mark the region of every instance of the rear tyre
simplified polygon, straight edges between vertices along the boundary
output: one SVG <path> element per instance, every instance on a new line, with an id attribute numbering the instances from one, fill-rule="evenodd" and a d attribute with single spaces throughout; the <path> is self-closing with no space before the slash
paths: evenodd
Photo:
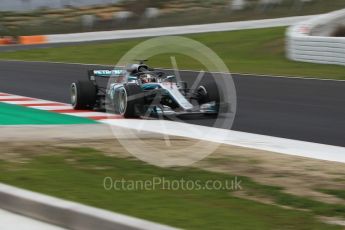
<path id="1" fill-rule="evenodd" d="M 71 84 L 71 103 L 74 109 L 93 109 L 96 103 L 97 97 L 97 89 L 93 82 L 89 81 L 78 81 L 76 82 Z"/>
<path id="2" fill-rule="evenodd" d="M 117 91 L 115 97 L 115 112 L 127 118 L 136 118 L 142 115 L 143 111 L 144 97 L 142 88 L 139 85 L 135 84 L 126 84 L 122 87 L 117 89 Z"/>

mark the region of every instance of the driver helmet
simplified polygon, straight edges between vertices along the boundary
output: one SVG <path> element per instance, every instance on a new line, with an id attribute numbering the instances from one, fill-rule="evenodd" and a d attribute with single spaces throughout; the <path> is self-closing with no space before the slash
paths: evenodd
<path id="1" fill-rule="evenodd" d="M 143 84 L 145 83 L 156 82 L 156 78 L 151 74 L 142 74 L 140 78 Z"/>

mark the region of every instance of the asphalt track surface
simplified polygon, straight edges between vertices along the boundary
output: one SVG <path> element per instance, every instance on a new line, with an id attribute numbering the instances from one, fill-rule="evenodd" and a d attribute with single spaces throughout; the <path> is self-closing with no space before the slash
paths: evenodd
<path id="1" fill-rule="evenodd" d="M 237 93 L 237 112 L 232 129 L 234 130 L 280 137 L 345 147 L 345 81 L 320 80 L 254 76 L 243 76 L 233 75 Z M 4 92 L 26 96 L 62 102 L 69 102 L 69 86 L 73 81 L 86 79 L 86 71 L 93 68 L 98 69 L 103 67 L 72 64 L 60 64 L 37 62 L 16 62 L 0 61 L 0 92 Z M 214 118 L 199 118 L 189 119 L 186 122 L 209 126 L 213 126 Z M 181 76 L 188 82 L 193 81 L 197 76 L 198 72 L 181 72 Z"/>

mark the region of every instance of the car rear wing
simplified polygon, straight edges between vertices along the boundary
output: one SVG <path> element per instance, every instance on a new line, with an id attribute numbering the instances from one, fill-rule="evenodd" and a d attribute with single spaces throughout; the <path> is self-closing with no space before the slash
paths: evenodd
<path id="1" fill-rule="evenodd" d="M 125 71 L 121 69 L 115 69 L 113 70 L 88 70 L 88 74 L 89 80 L 95 80 L 96 77 L 108 78 L 112 77 L 116 77 L 120 76 L 125 75 Z"/>

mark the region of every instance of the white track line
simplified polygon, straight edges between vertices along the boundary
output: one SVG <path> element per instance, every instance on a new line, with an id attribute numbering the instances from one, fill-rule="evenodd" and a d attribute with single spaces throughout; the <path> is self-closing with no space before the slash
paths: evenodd
<path id="1" fill-rule="evenodd" d="M 341 147 L 315 143 L 308 142 L 275 137 L 229 130 L 190 124 L 167 121 L 145 120 L 113 120 L 100 120 L 101 122 L 116 126 L 132 129 L 137 131 L 141 131 L 143 130 L 151 132 L 162 133 L 169 135 L 179 136 L 226 144 L 243 147 L 268 151 L 290 155 L 317 159 L 345 163 L 345 148 Z"/>
<path id="2" fill-rule="evenodd" d="M 254 76 L 272 78 L 285 78 L 289 79 L 306 80 L 327 81 L 344 82 L 345 80 L 335 79 L 321 78 L 317 78 L 309 76 L 291 76 L 275 75 L 271 75 L 252 73 L 238 73 L 232 72 L 234 73 L 213 72 L 208 72 L 206 73 L 221 74 L 229 74 L 243 76 Z M 3 59 L 5 60 L 0 60 L 1 61 L 14 62 L 35 63 L 45 63 L 54 64 L 75 65 L 92 66 L 109 67 L 111 68 L 115 66 L 114 65 L 102 64 L 74 63 L 58 62 L 50 61 L 35 61 L 19 60 Z M 194 70 L 180 70 L 178 71 L 185 72 L 194 72 L 198 73 L 200 71 Z M 158 67 L 155 69 L 168 70 L 174 70 L 172 69 L 162 67 Z"/>
<path id="3" fill-rule="evenodd" d="M 297 156 L 337 162 L 345 163 L 345 148 L 341 147 L 301 141 L 262 135 L 229 130 L 190 124 L 161 120 L 148 120 L 126 119 L 112 119 L 114 114 L 109 114 L 98 112 L 89 111 L 72 113 L 62 111 L 72 109 L 72 106 L 67 104 L 63 106 L 28 106 L 31 108 L 46 110 L 62 110 L 58 112 L 67 115 L 92 118 L 93 117 L 98 117 L 109 116 L 109 118 L 100 120 L 99 121 L 110 125 L 132 129 L 138 131 L 147 131 L 185 137 L 226 144 L 243 147 L 269 151 L 279 153 Z M 32 100 L 43 101 L 40 99 L 34 99 Z M 12 97 L 18 97 L 20 96 L 12 95 Z M 36 101 L 30 101 L 34 103 Z"/>
<path id="4" fill-rule="evenodd" d="M 74 108 L 70 105 L 61 105 L 63 106 L 58 105 L 56 106 L 28 106 L 31 108 L 43 110 L 70 110 Z"/>
<path id="5" fill-rule="evenodd" d="M 111 114 L 104 113 L 98 112 L 74 112 L 76 113 L 72 112 L 74 113 L 62 113 L 62 114 L 74 116 L 83 117 L 89 117 L 104 116 L 111 116 Z"/>
<path id="6" fill-rule="evenodd" d="M 327 81 L 331 81 L 344 82 L 345 80 L 334 79 L 322 78 L 318 78 L 306 76 L 291 76 L 273 75 L 269 75 L 252 73 L 235 73 L 217 72 L 211 72 L 209 73 L 218 74 L 229 74 L 250 77 L 252 76 L 257 77 L 276 78 L 299 79 L 297 80 L 310 80 Z M 181 72 L 197 72 L 199 71 L 193 70 L 178 70 Z M 174 71 L 174 69 L 158 68 L 156 69 L 158 69 Z"/>
<path id="7" fill-rule="evenodd" d="M 7 96 L 0 96 L 0 100 L 13 99 L 20 99 L 18 100 L 23 99 L 27 99 L 27 97 L 20 96 L 14 95 L 9 95 Z"/>
<path id="8" fill-rule="evenodd" d="M 36 104 L 43 104 L 56 103 L 54 102 L 43 100 L 36 100 L 34 101 L 6 101 L 6 103 L 13 104 L 21 105 Z M 64 103 L 60 103 L 58 104 L 64 105 Z"/>

